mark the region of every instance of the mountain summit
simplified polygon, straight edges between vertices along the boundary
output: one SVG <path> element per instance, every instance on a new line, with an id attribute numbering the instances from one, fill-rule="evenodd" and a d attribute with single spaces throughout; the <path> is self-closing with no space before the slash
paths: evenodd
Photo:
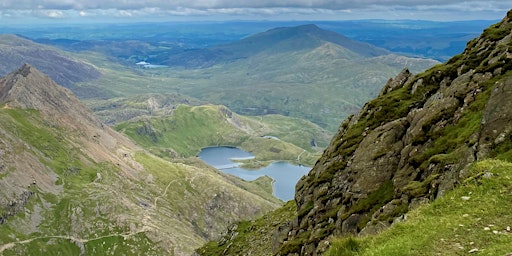
<path id="1" fill-rule="evenodd" d="M 195 68 L 199 67 L 203 68 L 215 65 L 216 64 L 230 62 L 249 58 L 263 54 L 273 54 L 298 51 L 310 51 L 328 43 L 336 45 L 349 51 L 353 56 L 366 57 L 372 57 L 389 54 L 391 53 L 387 50 L 376 47 L 369 44 L 355 41 L 335 32 L 322 29 L 313 24 L 291 27 L 283 27 L 271 29 L 267 31 L 253 35 L 235 42 L 228 44 L 216 46 L 210 48 L 194 50 L 172 56 L 164 64 L 174 66 L 182 66 L 190 68 Z"/>
<path id="2" fill-rule="evenodd" d="M 87 122 L 97 127 L 101 126 L 100 121 L 94 116 L 90 110 L 86 108 L 70 90 L 58 85 L 50 78 L 34 67 L 28 64 L 24 64 L 21 68 L 0 79 L 0 103 L 6 104 L 6 107 L 11 107 L 25 109 L 34 109 L 38 110 L 44 115 L 55 120 L 60 120 L 64 122 L 69 126 L 79 127 L 79 123 Z"/>
<path id="3" fill-rule="evenodd" d="M 322 29 L 313 24 L 310 24 L 293 27 L 284 27 L 276 28 L 249 37 L 229 45 L 228 46 L 241 48 L 239 49 L 243 51 L 246 47 L 250 49 L 250 45 L 261 45 L 261 48 L 254 52 L 258 52 L 275 48 L 284 51 L 303 50 L 318 47 L 327 42 L 335 44 L 347 49 L 362 56 L 371 57 L 389 54 L 391 53 L 389 51 L 366 43 L 355 41 L 335 32 Z"/>

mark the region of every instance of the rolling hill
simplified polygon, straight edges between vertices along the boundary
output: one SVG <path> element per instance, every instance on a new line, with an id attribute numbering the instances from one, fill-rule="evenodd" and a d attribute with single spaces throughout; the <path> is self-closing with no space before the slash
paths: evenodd
<path id="1" fill-rule="evenodd" d="M 86 93 L 80 88 L 75 86 L 77 83 L 95 80 L 101 76 L 101 72 L 91 64 L 70 55 L 56 48 L 36 43 L 28 39 L 14 35 L 0 35 L 0 76 L 6 75 L 26 63 L 27 63 L 39 69 L 50 77 L 59 84 L 71 89 L 78 94 Z M 90 87 L 88 94 L 94 94 L 91 90 L 98 91 L 97 95 L 107 92 L 96 87 Z"/>
<path id="2" fill-rule="evenodd" d="M 347 49 L 348 58 L 353 58 L 358 55 L 365 57 L 371 57 L 390 54 L 387 50 L 370 45 L 370 44 L 354 41 L 340 34 L 334 32 L 321 29 L 313 24 L 291 27 L 282 27 L 269 30 L 265 32 L 259 33 L 231 43 L 202 49 L 192 50 L 170 56 L 168 60 L 158 58 L 149 60 L 171 66 L 180 66 L 188 68 L 203 68 L 212 66 L 218 64 L 227 63 L 249 58 L 256 55 L 261 54 L 267 55 L 286 52 L 292 52 L 318 48 L 326 43 L 331 43 Z"/>
<path id="3" fill-rule="evenodd" d="M 254 154 L 256 158 L 248 162 L 252 164 L 265 165 L 272 161 L 282 160 L 304 165 L 312 166 L 319 156 L 321 149 L 327 145 L 330 138 L 328 133 L 316 125 L 304 120 L 276 115 L 269 115 L 262 117 L 247 117 L 236 114 L 224 106 L 214 105 L 202 105 L 198 106 L 178 105 L 171 114 L 160 116 L 144 116 L 116 125 L 115 129 L 124 133 L 135 141 L 155 154 L 165 158 L 176 158 L 196 156 L 202 148 L 212 146 L 232 146 L 239 147 Z M 297 159 L 300 154 L 301 162 L 297 163 Z M 272 136 L 273 140 L 267 137 Z"/>
<path id="4" fill-rule="evenodd" d="M 365 43 L 356 42 L 336 33 L 320 29 L 315 24 L 295 27 L 277 28 L 251 36 L 232 43 L 174 54 L 154 54 L 146 60 L 152 63 L 167 64 L 170 68 L 145 69 L 109 64 L 107 58 L 87 52 L 79 55 L 101 68 L 104 75 L 98 80 L 80 84 L 84 88 L 101 85 L 117 95 L 126 96 L 143 93 L 175 93 L 192 97 L 208 103 L 226 106 L 237 113 L 245 115 L 254 115 L 277 114 L 309 120 L 333 133 L 342 119 L 357 111 L 366 101 L 377 95 L 384 83 L 406 67 L 415 72 L 421 71 L 437 63 L 433 60 L 414 58 L 397 55 Z"/>

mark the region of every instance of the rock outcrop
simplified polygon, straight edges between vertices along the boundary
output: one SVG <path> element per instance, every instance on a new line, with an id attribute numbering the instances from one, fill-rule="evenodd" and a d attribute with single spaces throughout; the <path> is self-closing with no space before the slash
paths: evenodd
<path id="1" fill-rule="evenodd" d="M 90 110 L 86 108 L 70 90 L 56 84 L 52 79 L 35 68 L 28 64 L 24 64 L 21 68 L 0 79 L 0 103 L 3 103 L 10 107 L 25 109 L 35 109 L 40 111 L 49 118 L 60 121 L 60 125 L 73 126 L 76 128 L 82 128 L 86 124 L 100 127 L 101 123 Z"/>
<path id="2" fill-rule="evenodd" d="M 325 152 L 308 175 L 297 183 L 295 199 L 298 207 L 298 217 L 288 224 L 287 237 L 281 245 L 278 255 L 319 255 L 329 246 L 328 237 L 349 234 L 371 234 L 389 226 L 412 208 L 441 196 L 467 177 L 466 171 L 468 166 L 478 160 L 491 157 L 510 158 L 512 143 L 512 10 L 501 22 L 485 30 L 481 36 L 469 42 L 464 52 L 454 57 L 444 64 L 436 66 L 416 76 L 405 70 L 388 82 L 377 98 L 367 103 L 360 112 L 344 121 Z"/>

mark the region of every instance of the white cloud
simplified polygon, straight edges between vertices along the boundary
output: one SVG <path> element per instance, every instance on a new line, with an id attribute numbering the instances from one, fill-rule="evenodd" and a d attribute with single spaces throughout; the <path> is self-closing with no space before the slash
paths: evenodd
<path id="1" fill-rule="evenodd" d="M 288 15 L 298 19 L 356 19 L 367 18 L 390 19 L 404 18 L 445 20 L 456 19 L 501 19 L 508 10 L 512 8 L 512 0 L 468 0 L 464 1 L 456 0 L 282 0 L 278 1 L 272 0 L 162 0 L 33 0 L 0 0 L 0 18 L 6 18 L 28 13 L 36 17 L 61 18 L 114 17 L 124 18 L 165 17 L 169 18 L 175 16 L 182 17 L 187 16 L 200 18 L 221 16 L 225 19 L 233 18 L 240 19 L 281 19 L 283 15 Z"/>
<path id="2" fill-rule="evenodd" d="M 510 7 L 510 1 L 506 0 L 493 0 L 489 1 L 475 0 L 468 0 L 464 1 L 456 0 L 282 0 L 278 1 L 272 0 L 178 0 L 171 1 L 165 0 L 86 0 L 2 0 L 0 6 L 4 9 L 50 9 L 61 10 L 108 9 L 132 9 L 155 8 L 166 10 L 174 10 L 179 8 L 204 9 L 259 8 L 314 8 L 335 10 L 350 9 L 364 9 L 370 6 L 444 6 L 452 4 L 463 6 L 469 4 L 486 7 L 492 9 L 500 5 Z"/>
<path id="3" fill-rule="evenodd" d="M 33 12 L 36 17 L 50 18 L 54 19 L 65 18 L 66 16 L 63 11 L 59 10 L 35 10 Z"/>

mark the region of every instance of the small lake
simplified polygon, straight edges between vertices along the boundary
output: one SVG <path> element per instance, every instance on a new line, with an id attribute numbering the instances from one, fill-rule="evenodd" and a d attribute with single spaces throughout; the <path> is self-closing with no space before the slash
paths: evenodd
<path id="1" fill-rule="evenodd" d="M 265 167 L 254 170 L 240 168 L 240 163 L 230 161 L 233 159 L 251 159 L 255 157 L 251 154 L 238 148 L 230 147 L 208 147 L 202 149 L 198 156 L 203 161 L 221 171 L 241 178 L 248 181 L 251 181 L 265 175 L 271 177 L 274 181 L 273 187 L 275 196 L 285 201 L 293 199 L 295 192 L 295 186 L 297 182 L 302 176 L 307 174 L 311 168 L 303 166 L 292 165 L 286 162 L 275 162 Z"/>

